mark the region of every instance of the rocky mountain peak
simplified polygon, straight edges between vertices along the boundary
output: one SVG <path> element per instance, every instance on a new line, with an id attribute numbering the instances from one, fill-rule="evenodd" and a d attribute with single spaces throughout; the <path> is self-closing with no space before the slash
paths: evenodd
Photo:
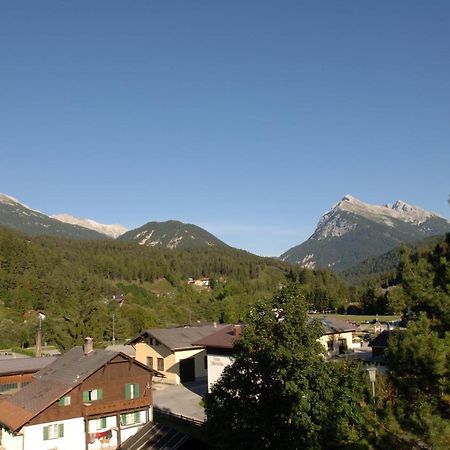
<path id="1" fill-rule="evenodd" d="M 75 225 L 81 226 L 104 234 L 113 238 L 115 238 L 123 234 L 129 230 L 125 227 L 118 224 L 102 224 L 95 221 L 91 219 L 84 219 L 80 218 L 67 214 L 59 214 L 57 215 L 52 215 L 51 217 L 62 222 Z"/>
<path id="2" fill-rule="evenodd" d="M 304 243 L 290 249 L 280 257 L 284 260 L 300 264 L 308 268 L 325 267 L 341 270 L 361 260 L 365 257 L 374 255 L 383 250 L 388 251 L 401 242 L 412 242 L 426 237 L 445 233 L 450 230 L 450 221 L 433 213 L 399 200 L 392 204 L 379 205 L 365 203 L 351 195 L 347 194 L 327 212 L 322 216 L 312 236 Z"/>

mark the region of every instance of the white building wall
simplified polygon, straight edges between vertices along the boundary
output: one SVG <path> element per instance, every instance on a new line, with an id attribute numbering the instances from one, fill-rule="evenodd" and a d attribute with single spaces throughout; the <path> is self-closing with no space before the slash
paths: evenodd
<path id="1" fill-rule="evenodd" d="M 84 420 L 81 418 L 77 418 L 73 419 L 65 420 L 54 422 L 34 425 L 23 427 L 22 432 L 24 436 L 24 445 L 23 450 L 83 450 L 85 447 L 85 443 Z M 44 440 L 44 434 L 43 430 L 45 426 L 56 424 L 64 424 L 64 436 L 60 438 Z"/>
<path id="2" fill-rule="evenodd" d="M 210 392 L 213 384 L 216 383 L 222 374 L 224 368 L 232 363 L 232 358 L 229 356 L 217 355 L 209 353 L 207 357 L 208 382 L 208 392 Z"/>
<path id="3" fill-rule="evenodd" d="M 0 448 L 7 450 L 22 450 L 23 448 L 23 435 L 14 435 L 10 433 L 6 430 L 2 428 L 2 436 Z"/>
<path id="4" fill-rule="evenodd" d="M 89 446 L 89 450 L 94 450 L 98 449 L 105 448 L 105 446 L 110 446 L 112 447 L 117 446 L 117 431 L 111 431 L 111 438 L 106 439 L 106 435 L 101 437 L 98 434 L 106 432 L 113 429 L 117 426 L 116 420 L 116 416 L 106 417 L 106 427 L 102 428 L 100 426 L 100 419 L 95 419 L 89 420 L 89 435 L 90 439 Z"/>
<path id="5" fill-rule="evenodd" d="M 146 422 L 146 411 L 140 411 L 140 422 L 132 425 L 124 426 L 121 427 L 121 436 L 122 444 L 127 439 L 135 434 Z M 151 407 L 149 412 L 150 422 L 152 419 L 152 414 Z"/>

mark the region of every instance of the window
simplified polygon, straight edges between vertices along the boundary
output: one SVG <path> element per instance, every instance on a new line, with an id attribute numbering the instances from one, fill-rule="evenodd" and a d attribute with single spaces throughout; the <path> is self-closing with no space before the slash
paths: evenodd
<path id="1" fill-rule="evenodd" d="M 334 343 L 333 339 L 331 339 L 327 341 L 327 345 L 328 351 L 333 351 L 334 349 Z"/>
<path id="2" fill-rule="evenodd" d="M 5 392 L 19 388 L 17 383 L 7 383 L 5 384 L 1 384 L 0 387 L 0 392 Z"/>
<path id="3" fill-rule="evenodd" d="M 150 345 L 155 346 L 159 345 L 159 341 L 158 340 L 154 338 L 150 338 Z"/>
<path id="4" fill-rule="evenodd" d="M 107 427 L 107 422 L 106 417 L 104 417 L 97 420 L 97 430 L 103 429 Z"/>
<path id="5" fill-rule="evenodd" d="M 204 356 L 204 368 L 206 371 L 207 367 L 207 356 Z"/>
<path id="6" fill-rule="evenodd" d="M 162 371 L 164 371 L 164 359 L 162 358 L 157 358 L 157 370 Z"/>
<path id="7" fill-rule="evenodd" d="M 125 384 L 125 399 L 129 400 L 130 399 L 138 398 L 139 396 L 139 384 L 135 383 L 127 383 L 129 384 Z"/>
<path id="8" fill-rule="evenodd" d="M 69 396 L 63 396 L 59 401 L 59 405 L 62 406 L 69 406 L 71 403 L 71 397 Z"/>
<path id="9" fill-rule="evenodd" d="M 341 354 L 345 353 L 348 349 L 347 344 L 347 340 L 345 339 L 339 339 L 339 354 Z"/>
<path id="10" fill-rule="evenodd" d="M 102 400 L 102 389 L 97 389 L 93 390 L 83 391 L 83 402 L 87 402 L 91 401 Z"/>
<path id="11" fill-rule="evenodd" d="M 50 424 L 52 425 L 44 426 L 43 429 L 43 439 L 46 440 L 55 439 L 59 438 L 64 437 L 64 424 Z"/>
<path id="12" fill-rule="evenodd" d="M 120 419 L 122 427 L 123 426 L 136 424 L 141 422 L 140 414 L 140 410 L 136 412 L 132 413 L 121 414 Z"/>
<path id="13" fill-rule="evenodd" d="M 146 360 L 146 365 L 151 368 L 153 368 L 153 357 L 147 357 Z"/>

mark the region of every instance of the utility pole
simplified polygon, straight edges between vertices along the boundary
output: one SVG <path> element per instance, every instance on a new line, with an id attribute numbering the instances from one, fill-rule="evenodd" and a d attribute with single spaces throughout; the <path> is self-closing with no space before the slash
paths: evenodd
<path id="1" fill-rule="evenodd" d="M 112 318 L 112 341 L 114 345 L 115 339 L 115 316 L 113 313 Z"/>
<path id="2" fill-rule="evenodd" d="M 376 417 L 376 404 L 375 389 L 375 385 L 377 369 L 376 367 L 369 367 L 367 370 L 369 374 L 369 378 L 372 385 L 372 392 L 373 404 L 374 414 Z"/>

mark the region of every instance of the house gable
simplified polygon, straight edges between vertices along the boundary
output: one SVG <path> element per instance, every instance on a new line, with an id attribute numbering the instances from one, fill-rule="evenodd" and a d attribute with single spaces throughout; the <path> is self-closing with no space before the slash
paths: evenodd
<path id="1" fill-rule="evenodd" d="M 78 417 L 99 417 L 119 411 L 124 412 L 144 407 L 150 407 L 152 403 L 152 394 L 151 390 L 153 371 L 146 367 L 121 354 L 118 354 L 75 387 L 68 391 L 29 421 L 29 425 L 70 419 Z M 127 388 L 132 383 L 134 387 L 135 398 L 127 398 Z M 70 397 L 69 405 L 60 400 Z"/>
<path id="2" fill-rule="evenodd" d="M 151 384 L 153 375 L 162 376 L 158 372 L 135 361 L 125 354 L 101 350 L 92 350 L 86 353 L 81 347 L 76 347 L 45 368 L 36 373 L 32 382 L 12 396 L 0 401 L 0 423 L 16 433 L 23 425 L 42 423 L 114 412 L 133 410 L 140 407 L 149 407 L 151 403 Z M 136 386 L 133 392 L 141 392 L 138 398 L 126 398 L 125 386 L 128 382 Z"/>

